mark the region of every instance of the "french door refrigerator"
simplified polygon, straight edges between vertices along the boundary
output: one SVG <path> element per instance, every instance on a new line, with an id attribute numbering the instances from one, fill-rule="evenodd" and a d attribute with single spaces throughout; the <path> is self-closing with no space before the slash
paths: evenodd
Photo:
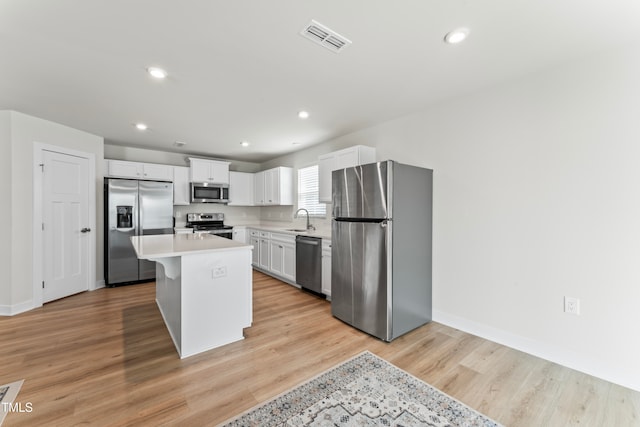
<path id="1" fill-rule="evenodd" d="M 402 164 L 390 160 L 332 171 L 332 239 L 331 308 L 334 316 L 359 329 L 388 342 L 430 321 L 432 317 L 432 170 Z"/>
<path id="2" fill-rule="evenodd" d="M 169 182 L 143 181 L 127 179 L 107 178 L 104 185 L 105 197 L 105 278 L 106 286 L 111 286 L 146 281 L 155 279 L 155 262 L 137 259 L 130 236 L 162 234 L 173 234 L 173 184 Z"/>

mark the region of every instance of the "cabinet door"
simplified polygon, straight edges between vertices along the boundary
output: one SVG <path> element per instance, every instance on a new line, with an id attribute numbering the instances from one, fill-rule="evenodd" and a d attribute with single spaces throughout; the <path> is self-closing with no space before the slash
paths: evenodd
<path id="1" fill-rule="evenodd" d="M 261 236 L 259 246 L 260 246 L 259 255 L 259 267 L 268 270 L 270 269 L 270 240 Z"/>
<path id="2" fill-rule="evenodd" d="M 195 159 L 190 159 L 190 182 L 210 182 L 211 180 L 210 167 L 209 162 L 205 160 Z"/>
<path id="3" fill-rule="evenodd" d="M 166 181 L 173 181 L 173 167 L 168 165 L 143 163 L 142 166 L 143 175 L 144 179 Z"/>
<path id="4" fill-rule="evenodd" d="M 252 265 L 257 266 L 261 265 L 260 264 L 259 262 L 260 258 L 260 239 L 257 237 L 251 237 L 250 239 L 250 243 L 253 247 L 252 254 Z"/>
<path id="5" fill-rule="evenodd" d="M 330 155 L 320 156 L 319 158 L 318 169 L 319 201 L 322 202 L 331 203 L 332 193 L 332 171 L 335 170 L 335 156 L 331 153 Z"/>
<path id="6" fill-rule="evenodd" d="M 284 252 L 283 243 L 275 241 L 270 241 L 270 266 L 269 270 L 274 273 L 281 276 L 283 275 L 283 258 Z"/>
<path id="7" fill-rule="evenodd" d="M 108 160 L 108 176 L 114 177 L 129 178 L 142 179 L 143 177 L 142 164 L 137 162 L 122 161 L 116 160 Z"/>
<path id="8" fill-rule="evenodd" d="M 326 250 L 323 244 L 322 257 L 322 283 L 321 287 L 322 289 L 322 293 L 328 296 L 332 295 L 331 294 L 331 250 L 330 246 Z"/>
<path id="9" fill-rule="evenodd" d="M 216 183 L 229 184 L 229 164 L 225 162 L 212 161 L 210 164 L 210 171 L 212 182 Z"/>
<path id="10" fill-rule="evenodd" d="M 266 205 L 277 205 L 280 203 L 279 174 L 279 168 L 274 168 L 276 169 L 271 169 L 264 172 L 264 199 Z"/>
<path id="11" fill-rule="evenodd" d="M 229 174 L 229 206 L 254 206 L 254 174 L 250 173 L 237 172 L 231 171 Z"/>
<path id="12" fill-rule="evenodd" d="M 282 276 L 290 280 L 295 283 L 296 278 L 295 273 L 295 264 L 296 266 L 295 257 L 296 250 L 295 248 L 295 244 L 286 243 L 282 244 L 283 248 L 283 261 Z"/>
<path id="13" fill-rule="evenodd" d="M 265 172 L 259 172 L 254 174 L 254 201 L 255 205 L 261 206 L 265 204 Z"/>
<path id="14" fill-rule="evenodd" d="M 237 241 L 242 243 L 246 243 L 246 228 L 234 227 L 232 233 L 234 242 L 235 241 Z"/>
<path id="15" fill-rule="evenodd" d="M 352 167 L 360 164 L 358 155 L 358 151 L 357 147 L 352 147 L 347 149 L 336 152 L 335 163 L 335 170 L 344 169 L 342 168 Z"/>
<path id="16" fill-rule="evenodd" d="M 278 167 L 277 178 L 276 184 L 278 188 L 278 195 L 277 197 L 279 205 L 293 205 L 293 169 L 289 167 Z"/>
<path id="17" fill-rule="evenodd" d="M 190 205 L 190 195 L 189 172 L 189 168 L 185 167 L 175 166 L 173 169 L 174 195 L 174 205 Z"/>

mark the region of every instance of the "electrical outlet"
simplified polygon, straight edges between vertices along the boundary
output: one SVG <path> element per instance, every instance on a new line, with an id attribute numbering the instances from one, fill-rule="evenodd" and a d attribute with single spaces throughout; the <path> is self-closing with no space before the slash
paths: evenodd
<path id="1" fill-rule="evenodd" d="M 564 302 L 564 312 L 569 314 L 578 315 L 580 314 L 580 301 L 578 298 L 570 297 L 566 297 L 565 295 Z"/>
<path id="2" fill-rule="evenodd" d="M 218 278 L 226 276 L 227 274 L 226 266 L 217 266 L 216 268 L 215 266 L 212 272 L 212 277 L 214 278 Z"/>

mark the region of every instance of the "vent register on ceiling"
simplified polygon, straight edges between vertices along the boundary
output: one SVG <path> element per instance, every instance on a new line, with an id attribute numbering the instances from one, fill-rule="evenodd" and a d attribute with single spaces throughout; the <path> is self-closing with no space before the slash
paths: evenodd
<path id="1" fill-rule="evenodd" d="M 325 26 L 313 20 L 299 33 L 304 37 L 336 53 L 340 52 L 350 45 L 352 42 L 348 39 Z"/>

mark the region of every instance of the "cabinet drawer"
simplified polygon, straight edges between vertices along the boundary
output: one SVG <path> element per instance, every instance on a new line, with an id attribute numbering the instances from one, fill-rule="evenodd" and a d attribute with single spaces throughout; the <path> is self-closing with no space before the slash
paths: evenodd
<path id="1" fill-rule="evenodd" d="M 263 238 L 270 239 L 271 237 L 271 233 L 266 231 L 260 231 L 260 237 Z"/>
<path id="2" fill-rule="evenodd" d="M 294 235 L 286 234 L 275 233 L 271 233 L 271 239 L 279 242 L 295 244 L 295 237 Z"/>

